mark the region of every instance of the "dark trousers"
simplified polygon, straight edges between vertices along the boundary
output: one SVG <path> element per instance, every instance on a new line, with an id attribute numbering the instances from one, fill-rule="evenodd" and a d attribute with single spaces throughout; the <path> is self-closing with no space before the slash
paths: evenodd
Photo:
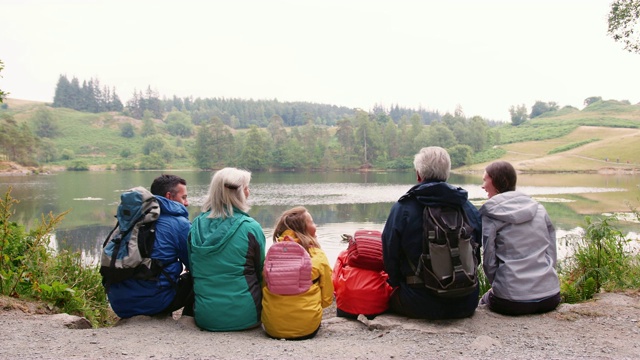
<path id="1" fill-rule="evenodd" d="M 194 317 L 194 310 L 193 310 L 195 298 L 193 287 L 193 279 L 188 272 L 181 275 L 176 284 L 176 294 L 173 300 L 160 314 L 170 314 L 175 311 L 184 308 L 181 315 Z"/>
<path id="2" fill-rule="evenodd" d="M 486 304 L 491 311 L 505 315 L 511 315 L 515 316 L 520 315 L 545 313 L 554 310 L 559 304 L 561 300 L 560 292 L 550 297 L 534 302 L 518 302 L 500 298 L 494 295 L 491 288 L 488 292 L 483 295 L 480 304 Z"/>
<path id="3" fill-rule="evenodd" d="M 389 310 L 394 313 L 411 318 L 436 320 L 447 319 L 456 319 L 470 317 L 474 314 L 475 310 L 478 305 L 479 295 L 479 291 L 478 286 L 470 295 L 459 298 L 442 298 L 431 294 L 423 287 L 412 288 L 403 283 L 393 291 L 389 303 Z"/>

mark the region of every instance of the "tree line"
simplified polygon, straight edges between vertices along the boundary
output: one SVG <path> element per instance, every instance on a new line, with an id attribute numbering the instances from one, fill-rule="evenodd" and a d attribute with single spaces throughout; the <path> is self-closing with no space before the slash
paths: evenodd
<path id="1" fill-rule="evenodd" d="M 195 126 L 216 117 L 220 118 L 224 124 L 234 129 L 246 129 L 252 126 L 266 127 L 272 115 L 278 115 L 283 119 L 285 126 L 299 126 L 304 125 L 311 120 L 318 125 L 334 126 L 343 116 L 352 116 L 356 110 L 349 107 L 307 102 L 281 102 L 276 99 L 270 100 L 262 100 L 227 98 L 208 98 L 178 97 L 174 95 L 170 98 L 162 97 L 149 85 L 145 91 L 135 89 L 131 98 L 123 105 L 114 88 L 101 87 L 98 78 L 81 82 L 74 77 L 69 81 L 66 75 L 60 75 L 55 91 L 52 107 L 64 107 L 94 113 L 109 111 L 121 112 L 125 115 L 142 120 L 148 111 L 154 119 L 164 119 L 168 114 L 176 111 L 186 114 Z M 376 114 L 387 114 L 397 123 L 401 117 L 418 113 L 425 125 L 442 117 L 439 112 L 421 108 L 417 109 L 404 108 L 396 104 L 387 109 L 381 105 L 375 104 L 372 111 Z"/>

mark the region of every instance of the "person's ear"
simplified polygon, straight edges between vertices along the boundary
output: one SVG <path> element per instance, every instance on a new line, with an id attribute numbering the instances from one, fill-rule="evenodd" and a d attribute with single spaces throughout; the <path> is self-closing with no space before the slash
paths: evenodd
<path id="1" fill-rule="evenodd" d="M 417 182 L 419 183 L 422 182 L 423 179 L 421 178 L 420 174 L 416 171 Z"/>
<path id="2" fill-rule="evenodd" d="M 172 197 L 172 196 L 171 192 L 167 192 L 164 197 L 168 199 L 173 200 Z"/>

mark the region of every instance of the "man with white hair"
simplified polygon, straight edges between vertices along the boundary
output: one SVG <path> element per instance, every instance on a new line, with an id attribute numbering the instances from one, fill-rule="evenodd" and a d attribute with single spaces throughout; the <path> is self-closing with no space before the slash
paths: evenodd
<path id="1" fill-rule="evenodd" d="M 440 147 L 424 147 L 415 155 L 414 164 L 418 184 L 414 186 L 393 205 L 384 228 L 382 237 L 384 265 L 389 276 L 388 283 L 395 288 L 389 303 L 391 311 L 411 318 L 440 319 L 462 318 L 472 316 L 478 306 L 479 296 L 479 288 L 477 284 L 472 292 L 458 297 L 440 297 L 425 287 L 425 283 L 415 284 L 408 280 L 415 278 L 415 269 L 420 263 L 420 259 L 423 253 L 423 211 L 426 206 L 449 206 L 463 209 L 469 224 L 473 229 L 471 237 L 475 249 L 473 254 L 480 263 L 481 225 L 481 218 L 477 209 L 468 200 L 467 190 L 446 183 L 450 173 L 451 165 L 450 157 L 446 150 Z"/>

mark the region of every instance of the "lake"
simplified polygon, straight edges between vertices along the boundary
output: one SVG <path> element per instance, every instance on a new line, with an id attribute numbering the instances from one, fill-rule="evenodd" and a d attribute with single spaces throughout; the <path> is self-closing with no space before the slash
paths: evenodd
<path id="1" fill-rule="evenodd" d="M 308 208 L 318 226 L 317 236 L 332 265 L 339 252 L 347 247 L 341 240 L 341 234 L 352 234 L 358 229 L 372 229 L 382 231 L 391 205 L 415 183 L 415 174 L 411 171 L 353 173 L 333 172 L 324 173 L 308 172 L 257 172 L 252 175 L 250 202 L 253 206 L 249 212 L 262 226 L 270 246 L 274 223 L 281 212 L 293 206 L 302 205 Z M 104 239 L 115 224 L 114 216 L 121 192 L 135 186 L 149 187 L 154 178 L 162 173 L 158 171 L 61 172 L 49 175 L 27 176 L 0 176 L 0 191 L 4 194 L 11 187 L 11 196 L 20 201 L 11 220 L 31 227 L 43 214 L 70 211 L 56 230 L 52 246 L 59 248 L 67 247 L 80 250 L 87 261 L 92 262 L 96 259 Z M 518 189 L 533 196 L 544 205 L 557 229 L 560 246 L 565 235 L 580 233 L 586 215 L 596 216 L 618 212 L 629 212 L 631 207 L 640 208 L 640 175 L 561 174 L 518 175 Z M 174 171 L 187 180 L 190 204 L 189 209 L 191 219 L 198 215 L 213 172 L 195 171 Z M 481 187 L 481 174 L 461 175 L 453 174 L 448 182 L 468 190 L 470 199 L 478 208 L 487 198 Z M 629 238 L 638 239 L 638 223 L 624 222 L 619 226 Z"/>

